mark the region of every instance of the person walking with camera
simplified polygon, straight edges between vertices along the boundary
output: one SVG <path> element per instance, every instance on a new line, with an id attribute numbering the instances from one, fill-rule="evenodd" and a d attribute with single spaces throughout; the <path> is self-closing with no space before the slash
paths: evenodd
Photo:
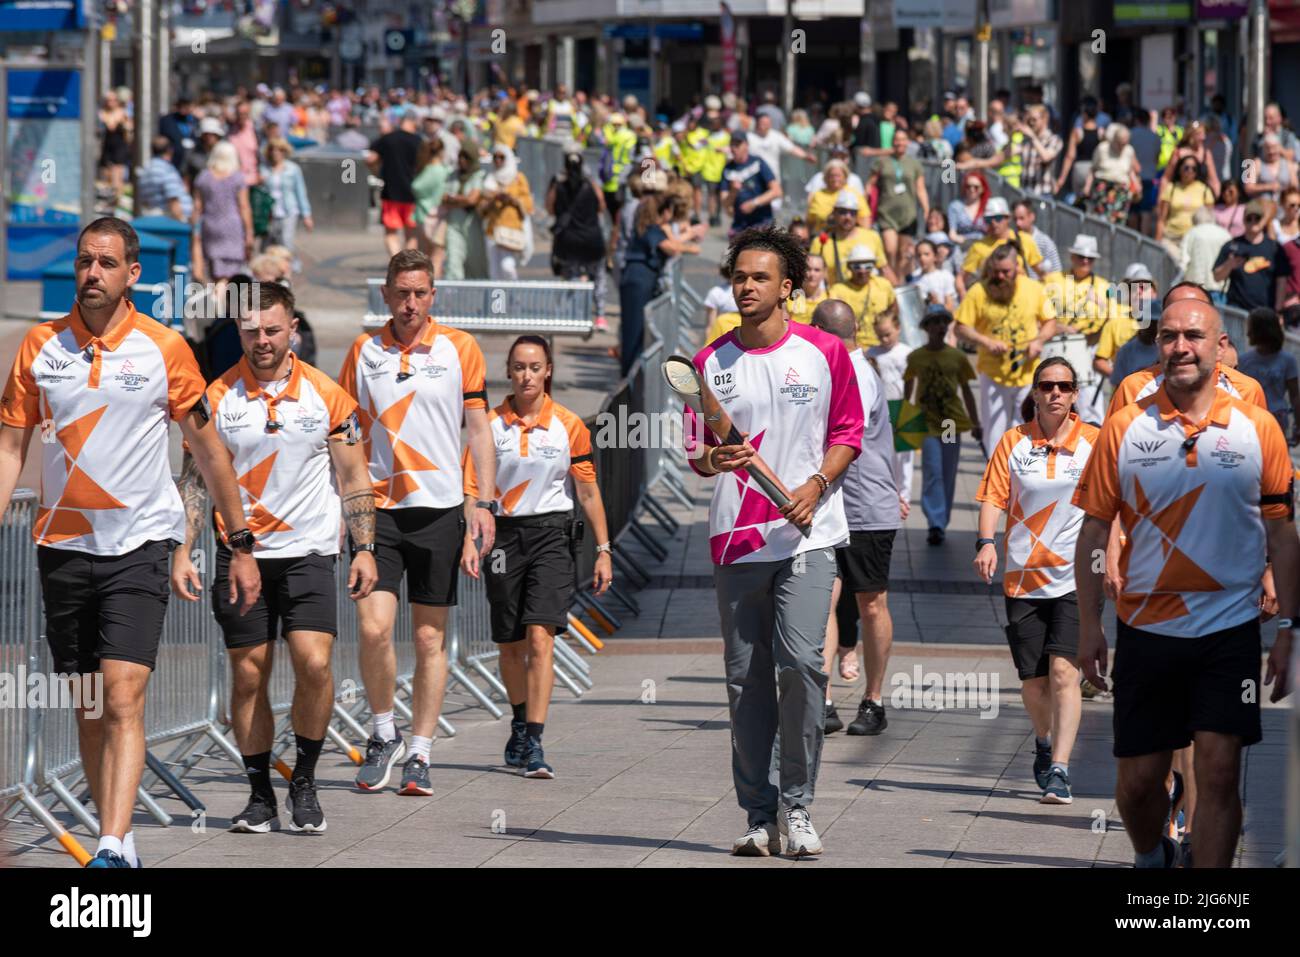
<path id="1" fill-rule="evenodd" d="M 488 415 L 496 456 L 496 475 L 492 498 L 498 509 L 496 550 L 480 564 L 479 551 L 467 532 L 460 567 L 473 578 L 483 576 L 491 609 L 492 638 L 500 647 L 500 671 L 513 713 L 504 761 L 530 778 L 554 779 L 555 773 L 544 757 L 542 737 L 553 686 L 553 646 L 557 631 L 565 628 L 575 589 L 575 556 L 582 537 L 582 523 L 573 517 L 575 498 L 592 527 L 597 545 L 591 586 L 596 595 L 606 592 L 612 580 L 612 552 L 600 490 L 597 486 L 590 432 L 578 416 L 552 399 L 553 357 L 546 338 L 524 334 L 515 340 L 506 358 L 511 394 Z M 467 516 L 483 496 L 468 448 L 463 463 Z"/>

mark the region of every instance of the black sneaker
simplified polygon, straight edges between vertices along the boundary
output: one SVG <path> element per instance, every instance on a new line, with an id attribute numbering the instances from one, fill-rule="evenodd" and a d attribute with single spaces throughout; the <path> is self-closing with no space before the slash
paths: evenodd
<path id="1" fill-rule="evenodd" d="M 824 734 L 831 734 L 839 731 L 843 729 L 844 725 L 833 703 L 829 702 L 825 703 L 824 720 Z"/>
<path id="2" fill-rule="evenodd" d="M 525 766 L 525 758 L 527 747 L 526 721 L 511 720 L 511 734 L 504 751 L 504 761 L 507 766 L 517 768 Z"/>
<path id="3" fill-rule="evenodd" d="M 433 792 L 428 771 L 428 764 L 420 755 L 412 754 L 404 764 L 401 782 L 398 791 L 398 795 L 411 796 L 431 796 Z"/>
<path id="4" fill-rule="evenodd" d="M 1041 804 L 1049 804 L 1066 805 L 1071 804 L 1073 800 L 1068 775 L 1065 771 L 1057 768 L 1049 771 L 1040 801 Z"/>
<path id="5" fill-rule="evenodd" d="M 528 738 L 525 759 L 525 768 L 523 774 L 526 778 L 549 779 L 555 779 L 554 769 L 545 761 L 544 751 L 541 741 L 536 738 Z"/>
<path id="6" fill-rule="evenodd" d="M 278 822 L 278 813 L 275 803 L 267 800 L 265 796 L 254 792 L 245 808 L 231 819 L 230 831 L 246 833 L 269 833 Z"/>
<path id="7" fill-rule="evenodd" d="M 868 699 L 864 699 L 859 706 L 857 716 L 849 725 L 847 729 L 847 734 L 859 736 L 865 735 L 872 736 L 877 735 L 886 729 L 888 724 L 883 704 L 878 704 Z"/>
<path id="8" fill-rule="evenodd" d="M 942 528 L 936 527 L 931 527 L 928 532 L 927 539 L 928 544 L 934 546 L 942 544 L 945 539 L 945 532 Z"/>
<path id="9" fill-rule="evenodd" d="M 1033 771 L 1036 783 L 1040 791 L 1046 788 L 1048 777 L 1052 763 L 1051 759 L 1052 753 L 1050 745 L 1044 748 L 1039 746 L 1035 742 L 1035 756 L 1033 766 Z"/>
<path id="10" fill-rule="evenodd" d="M 373 791 L 383 790 L 390 778 L 392 767 L 405 755 L 406 747 L 400 735 L 391 741 L 385 741 L 373 735 L 367 741 L 365 760 L 355 779 L 356 786 L 362 790 Z"/>
<path id="11" fill-rule="evenodd" d="M 291 814 L 290 829 L 295 832 L 322 833 L 326 830 L 327 825 L 318 801 L 315 781 L 304 777 L 291 780 L 286 806 Z"/>

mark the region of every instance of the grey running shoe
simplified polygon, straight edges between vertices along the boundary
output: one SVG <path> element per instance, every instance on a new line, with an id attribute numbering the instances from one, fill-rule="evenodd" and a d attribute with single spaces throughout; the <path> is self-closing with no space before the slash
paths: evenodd
<path id="1" fill-rule="evenodd" d="M 783 812 L 779 821 L 781 835 L 785 838 L 787 853 L 795 857 L 822 854 L 823 846 L 812 824 L 810 815 L 806 808 L 799 806 L 792 806 Z"/>
<path id="2" fill-rule="evenodd" d="M 511 734 L 506 746 L 504 754 L 504 761 L 507 766 L 519 768 L 525 766 L 525 758 L 527 747 L 526 722 L 511 720 Z"/>
<path id="3" fill-rule="evenodd" d="M 407 760 L 403 766 L 402 776 L 398 794 L 406 796 L 431 796 L 433 792 L 429 775 L 427 762 L 421 756 L 413 754 Z"/>
<path id="4" fill-rule="evenodd" d="M 356 786 L 362 790 L 373 791 L 381 790 L 388 784 L 393 766 L 406 754 L 406 746 L 400 735 L 391 741 L 384 741 L 372 735 L 367 742 L 365 760 L 355 779 Z"/>
<path id="5" fill-rule="evenodd" d="M 229 831 L 246 833 L 269 833 L 278 821 L 278 813 L 274 803 L 268 801 L 263 795 L 254 793 L 243 810 L 232 818 Z"/>
<path id="6" fill-rule="evenodd" d="M 1073 802 L 1068 775 L 1065 771 L 1058 768 L 1053 768 L 1049 770 L 1040 803 L 1047 804 L 1067 805 Z"/>
<path id="7" fill-rule="evenodd" d="M 315 780 L 304 777 L 291 780 L 286 806 L 291 814 L 290 829 L 295 832 L 322 833 L 326 830 L 327 825 L 318 801 Z"/>
<path id="8" fill-rule="evenodd" d="M 781 841 L 780 832 L 776 824 L 765 822 L 751 825 L 744 834 L 733 843 L 732 854 L 736 856 L 750 856 L 763 857 L 781 854 Z"/>
<path id="9" fill-rule="evenodd" d="M 555 779 L 554 769 L 546 762 L 541 741 L 536 738 L 527 738 L 527 749 L 524 760 L 524 776 L 528 778 L 549 779 Z"/>

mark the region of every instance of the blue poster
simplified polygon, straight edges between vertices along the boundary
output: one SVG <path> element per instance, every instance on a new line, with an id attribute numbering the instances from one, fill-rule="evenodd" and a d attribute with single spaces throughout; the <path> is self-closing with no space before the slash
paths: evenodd
<path id="1" fill-rule="evenodd" d="M 81 0 L 0 0 L 0 32 L 76 30 L 85 28 L 85 20 Z"/>
<path id="2" fill-rule="evenodd" d="M 69 256 L 81 218 L 82 152 L 80 71 L 63 70 L 13 70 L 8 72 L 4 152 L 8 213 L 5 229 L 7 279 L 38 279 L 44 267 Z"/>

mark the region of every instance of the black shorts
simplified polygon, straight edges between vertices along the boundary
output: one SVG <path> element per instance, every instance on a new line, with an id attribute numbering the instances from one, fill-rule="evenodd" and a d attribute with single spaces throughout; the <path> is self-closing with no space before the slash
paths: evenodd
<path id="1" fill-rule="evenodd" d="M 257 601 L 245 615 L 240 616 L 238 606 L 229 603 L 229 566 L 232 552 L 223 545 L 218 545 L 212 599 L 214 615 L 222 630 L 225 644 L 228 649 L 256 646 L 297 631 L 312 631 L 337 636 L 337 615 L 336 556 L 311 554 L 293 558 L 258 558 L 257 563 L 261 577 L 261 592 Z"/>
<path id="2" fill-rule="evenodd" d="M 1073 592 L 1056 598 L 1035 599 L 1006 597 L 1005 604 L 1007 617 L 1006 636 L 1020 680 L 1048 677 L 1051 654 L 1073 660 L 1077 658 L 1079 638 L 1079 618 L 1077 594 Z"/>
<path id="3" fill-rule="evenodd" d="M 842 591 L 850 593 L 887 591 L 893 544 L 897 533 L 896 529 L 866 531 L 851 531 L 849 545 L 835 550 L 840 578 L 843 582 Z"/>
<path id="4" fill-rule="evenodd" d="M 1262 740 L 1259 696 L 1262 692 L 1260 623 L 1256 617 L 1243 624 L 1195 638 L 1162 636 L 1134 628 L 1119 620 L 1112 675 L 1114 697 L 1113 720 L 1115 757 L 1132 757 L 1175 750 L 1190 745 L 1197 730 L 1239 736 L 1244 747 Z"/>
<path id="5" fill-rule="evenodd" d="M 403 574 L 407 575 L 408 595 L 410 603 L 433 606 L 452 606 L 456 604 L 460 558 L 466 529 L 463 506 L 442 509 L 420 507 L 376 510 L 375 545 L 379 579 L 375 589 L 399 594 Z"/>
<path id="6" fill-rule="evenodd" d="M 485 587 L 491 611 L 491 632 L 494 643 L 511 643 L 524 639 L 526 625 L 543 625 L 558 629 L 564 627 L 574 599 L 575 569 L 567 529 L 570 516 L 566 512 L 515 519 L 498 518 L 496 546 L 484 563 Z"/>
<path id="7" fill-rule="evenodd" d="M 170 541 L 150 541 L 121 556 L 101 556 L 73 550 L 38 546 L 37 555 L 45 613 L 46 635 L 51 651 L 53 670 L 58 673 L 90 673 L 99 669 L 101 659 L 124 660 L 155 668 L 169 596 Z"/>

